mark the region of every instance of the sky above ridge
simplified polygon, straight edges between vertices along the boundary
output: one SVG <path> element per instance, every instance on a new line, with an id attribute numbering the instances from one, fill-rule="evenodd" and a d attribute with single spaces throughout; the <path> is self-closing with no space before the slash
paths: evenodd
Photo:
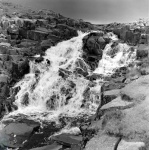
<path id="1" fill-rule="evenodd" d="M 17 4 L 20 4 L 24 6 L 30 7 L 34 9 L 42 9 L 44 8 L 52 10 L 61 14 L 68 17 L 78 19 L 82 19 L 86 21 L 90 21 L 90 22 L 99 24 L 101 23 L 122 22 L 126 23 L 128 22 L 132 22 L 137 20 L 140 18 L 149 18 L 149 0 L 8 0 Z"/>

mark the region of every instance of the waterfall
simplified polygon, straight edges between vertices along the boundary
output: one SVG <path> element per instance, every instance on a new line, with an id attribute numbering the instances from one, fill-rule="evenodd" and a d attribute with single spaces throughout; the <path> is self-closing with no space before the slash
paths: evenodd
<path id="1" fill-rule="evenodd" d="M 84 115 L 90 115 L 95 113 L 97 108 L 100 103 L 100 87 L 99 80 L 94 82 L 94 86 L 90 86 L 91 82 L 82 75 L 75 71 L 79 68 L 90 74 L 97 73 L 105 75 L 113 73 L 116 68 L 127 65 L 135 59 L 135 52 L 129 51 L 129 46 L 126 44 L 118 44 L 114 53 L 111 54 L 112 47 L 112 43 L 107 44 L 103 52 L 102 60 L 100 61 L 98 66 L 94 72 L 91 71 L 89 65 L 82 59 L 83 52 L 82 47 L 83 45 L 82 38 L 89 33 L 79 33 L 78 37 L 75 37 L 69 40 L 58 43 L 57 45 L 50 48 L 45 52 L 44 60 L 40 63 L 33 61 L 30 62 L 30 73 L 24 76 L 25 77 L 12 88 L 16 88 L 19 87 L 20 89 L 15 98 L 15 103 L 19 109 L 5 116 L 4 119 L 9 119 L 15 116 L 24 115 L 32 119 L 37 119 L 43 121 L 43 120 L 50 121 L 52 120 L 57 121 L 58 117 L 61 115 L 72 117 L 76 117 Z M 115 40 L 115 36 L 113 34 L 110 38 Z"/>
<path id="2" fill-rule="evenodd" d="M 100 61 L 98 66 L 94 72 L 95 73 L 106 75 L 110 75 L 115 72 L 115 70 L 121 67 L 126 66 L 135 60 L 136 54 L 136 50 L 131 48 L 126 44 L 120 43 L 113 49 L 111 48 L 113 43 L 109 43 L 111 44 L 107 44 L 104 50 L 103 57 L 102 55 L 102 60 Z"/>

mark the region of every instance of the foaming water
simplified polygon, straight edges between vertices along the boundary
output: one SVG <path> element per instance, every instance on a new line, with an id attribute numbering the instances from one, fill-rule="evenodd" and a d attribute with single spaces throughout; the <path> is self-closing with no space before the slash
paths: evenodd
<path id="1" fill-rule="evenodd" d="M 30 73 L 26 75 L 21 81 L 17 83 L 14 87 L 15 88 L 19 87 L 20 89 L 16 96 L 15 104 L 18 106 L 18 110 L 15 111 L 5 116 L 3 120 L 11 119 L 15 116 L 19 116 L 23 115 L 28 118 L 43 121 L 54 121 L 58 122 L 58 116 L 77 117 L 85 115 L 88 116 L 95 113 L 97 108 L 100 103 L 100 84 L 97 82 L 95 82 L 94 87 L 89 87 L 90 81 L 76 71 L 79 68 L 90 74 L 92 73 L 89 66 L 82 58 L 83 52 L 82 48 L 83 44 L 82 39 L 88 33 L 79 33 L 79 36 L 71 39 L 67 41 L 64 41 L 53 47 L 47 50 L 44 59 L 41 63 L 37 63 L 33 61 L 30 62 Z M 130 51 L 129 50 L 129 46 L 125 44 L 118 44 L 115 54 L 111 56 L 111 49 L 112 43 L 106 45 L 104 50 L 102 59 L 99 63 L 98 68 L 94 72 L 105 75 L 112 74 L 114 70 L 122 66 L 129 64 L 135 57 L 135 53 Z M 117 39 L 115 35 L 111 34 L 110 37 L 113 41 Z"/>
<path id="2" fill-rule="evenodd" d="M 99 63 L 98 66 L 94 72 L 95 73 L 107 75 L 110 75 L 114 73 L 116 69 L 120 68 L 121 67 L 126 66 L 135 60 L 136 54 L 136 50 L 132 51 L 128 45 L 126 44 L 119 43 L 116 47 L 112 48 L 111 47 L 113 43 L 109 43 L 111 44 L 107 44 L 104 50 L 103 57 L 102 55 L 102 59 Z"/>
<path id="3" fill-rule="evenodd" d="M 35 119 L 46 120 L 46 121 L 50 120 L 55 119 L 61 114 L 66 115 L 71 117 L 86 114 L 91 114 L 96 111 L 97 106 L 96 102 L 100 100 L 99 99 L 91 97 L 91 93 L 90 98 L 87 103 L 86 106 L 82 107 L 83 99 L 84 101 L 84 95 L 83 97 L 84 91 L 88 88 L 89 81 L 82 76 L 77 74 L 76 69 L 80 67 L 79 62 L 83 63 L 86 70 L 90 73 L 90 67 L 86 64 L 82 58 L 82 38 L 87 34 L 81 34 L 77 37 L 73 38 L 70 40 L 59 43 L 57 46 L 51 48 L 46 51 L 46 55 L 44 57 L 44 61 L 40 63 L 30 62 L 30 73 L 25 76 L 20 82 L 16 84 L 14 88 L 19 87 L 21 88 L 17 95 L 16 94 L 16 99 L 15 103 L 18 107 L 18 110 L 11 113 L 7 116 L 12 116 L 22 114 L 26 115 L 31 116 Z M 63 76 L 67 76 L 66 78 L 59 75 L 59 70 L 65 71 Z M 50 66 L 47 62 L 47 60 L 50 61 Z M 27 98 L 26 103 L 25 100 L 25 95 Z M 68 71 L 68 76 L 67 74 Z"/>

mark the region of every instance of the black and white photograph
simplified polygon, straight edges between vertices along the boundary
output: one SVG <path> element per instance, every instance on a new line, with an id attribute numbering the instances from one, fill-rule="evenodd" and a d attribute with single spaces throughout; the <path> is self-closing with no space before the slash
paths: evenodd
<path id="1" fill-rule="evenodd" d="M 149 0 L 0 0 L 0 150 L 149 150 Z"/>

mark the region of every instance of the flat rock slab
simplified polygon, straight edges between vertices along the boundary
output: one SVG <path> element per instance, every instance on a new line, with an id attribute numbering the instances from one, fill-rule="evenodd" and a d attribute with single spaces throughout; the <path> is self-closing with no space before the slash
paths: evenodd
<path id="1" fill-rule="evenodd" d="M 24 144 L 22 143 L 27 140 L 33 133 L 35 129 L 39 128 L 39 124 L 35 124 L 29 125 L 25 123 L 11 123 L 7 125 L 0 131 L 0 139 L 3 139 L 1 140 L 0 140 L 0 144 L 5 145 L 3 146 L 15 148 L 20 147 Z"/>
<path id="2" fill-rule="evenodd" d="M 138 101 L 143 100 L 149 95 L 149 75 L 145 75 L 147 76 L 143 76 L 136 80 L 135 80 L 129 84 L 126 85 L 121 91 L 121 93 L 126 95 L 135 100 L 140 100 Z"/>
<path id="3" fill-rule="evenodd" d="M 42 147 L 46 145 L 49 145 L 53 144 L 53 142 L 54 141 L 49 141 L 49 137 L 55 133 L 55 132 L 59 132 L 61 128 L 62 127 L 57 127 L 56 128 L 55 123 L 47 123 L 49 124 L 43 123 L 43 127 L 41 129 L 40 127 L 40 132 L 36 132 L 36 134 L 34 134 L 30 137 L 28 141 L 26 141 L 21 149 L 24 150 L 28 150 L 30 149 Z M 48 142 L 48 144 L 46 143 Z M 50 144 L 49 143 L 50 142 Z"/>
<path id="4" fill-rule="evenodd" d="M 102 135 L 100 136 L 98 135 L 96 136 L 89 141 L 86 146 L 85 150 L 113 150 L 115 145 L 118 140 L 119 139 L 115 137 L 111 137 L 107 135 Z"/>
<path id="5" fill-rule="evenodd" d="M 112 90 L 106 91 L 103 93 L 106 95 L 114 95 L 118 96 L 120 93 L 120 89 L 116 89 Z"/>
<path id="6" fill-rule="evenodd" d="M 123 140 L 119 143 L 118 148 L 117 150 L 142 150 L 140 149 L 146 145 L 142 142 L 128 142 Z"/>
<path id="7" fill-rule="evenodd" d="M 68 134 L 62 134 L 60 135 L 59 135 L 52 137 L 52 140 L 56 141 L 56 142 L 61 144 L 65 146 L 72 147 L 76 147 L 73 145 L 80 146 L 81 148 L 82 137 L 80 136 L 75 136 Z"/>
<path id="8" fill-rule="evenodd" d="M 101 110 L 108 109 L 114 107 L 123 107 L 127 106 L 131 104 L 133 104 L 133 102 L 131 102 L 123 101 L 120 96 L 110 102 L 106 104 L 101 107 Z"/>
<path id="9" fill-rule="evenodd" d="M 62 149 L 62 145 L 59 145 L 55 143 L 54 144 L 41 147 L 30 149 L 31 150 L 61 150 Z"/>

